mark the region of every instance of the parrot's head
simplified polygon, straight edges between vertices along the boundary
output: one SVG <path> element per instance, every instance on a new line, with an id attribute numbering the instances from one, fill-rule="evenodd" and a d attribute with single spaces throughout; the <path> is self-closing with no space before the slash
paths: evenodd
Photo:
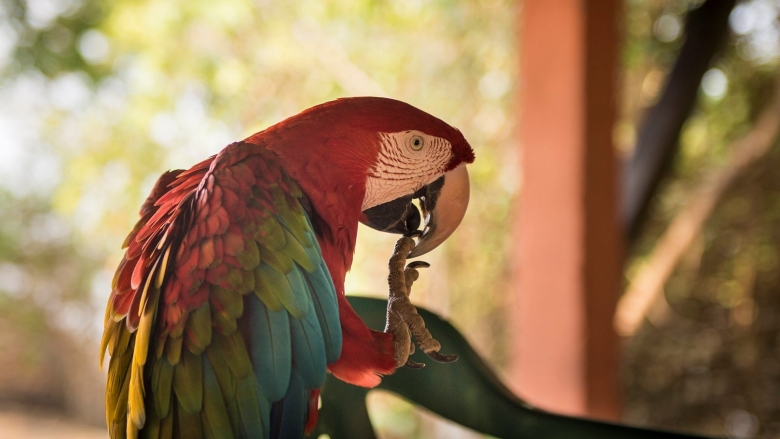
<path id="1" fill-rule="evenodd" d="M 453 233 L 464 217 L 469 200 L 469 179 L 466 164 L 474 161 L 473 150 L 459 130 L 428 114 L 406 104 L 394 101 L 385 104 L 396 113 L 388 117 L 384 110 L 377 117 L 375 129 L 379 135 L 377 146 L 378 153 L 367 174 L 366 189 L 361 208 L 363 214 L 360 219 L 362 223 L 377 230 L 393 233 L 408 234 L 424 226 L 418 244 L 408 256 L 416 257 L 433 250 Z M 419 209 L 413 200 L 418 200 Z"/>
<path id="2" fill-rule="evenodd" d="M 360 204 L 357 220 L 377 230 L 401 234 L 410 233 L 424 227 L 417 246 L 408 256 L 416 257 L 431 251 L 451 235 L 461 222 L 469 202 L 469 181 L 466 165 L 474 161 L 474 152 L 460 131 L 439 119 L 406 103 L 388 98 L 357 97 L 335 100 L 309 109 L 279 124 L 281 133 L 307 133 L 295 141 L 298 147 L 279 149 L 280 155 L 307 163 L 304 169 L 298 169 L 298 180 L 307 178 L 301 174 L 318 174 L 319 184 L 335 184 L 344 197 L 351 190 L 356 196 L 350 204 Z M 415 206 L 416 199 L 423 213 Z"/>

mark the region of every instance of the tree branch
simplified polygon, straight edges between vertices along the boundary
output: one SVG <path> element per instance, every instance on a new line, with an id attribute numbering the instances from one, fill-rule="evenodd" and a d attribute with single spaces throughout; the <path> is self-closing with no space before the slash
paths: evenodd
<path id="1" fill-rule="evenodd" d="M 639 133 L 634 153 L 624 165 L 621 215 L 629 241 L 634 239 L 643 222 L 648 205 L 668 167 L 677 149 L 680 132 L 696 101 L 700 82 L 715 56 L 725 41 L 728 30 L 728 19 L 736 0 L 707 0 L 704 4 L 689 13 L 685 28 L 686 37 L 658 103 L 648 111 Z"/>

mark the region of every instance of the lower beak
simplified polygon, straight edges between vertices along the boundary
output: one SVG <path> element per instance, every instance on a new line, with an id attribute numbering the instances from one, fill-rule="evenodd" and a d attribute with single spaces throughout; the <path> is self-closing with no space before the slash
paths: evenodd
<path id="1" fill-rule="evenodd" d="M 445 174 L 443 184 L 436 195 L 420 197 L 421 205 L 425 222 L 425 228 L 416 246 L 410 253 L 408 257 L 412 258 L 420 256 L 429 252 L 437 247 L 443 242 L 457 229 L 465 214 L 469 202 L 470 188 L 468 173 L 465 165 L 461 165 Z"/>

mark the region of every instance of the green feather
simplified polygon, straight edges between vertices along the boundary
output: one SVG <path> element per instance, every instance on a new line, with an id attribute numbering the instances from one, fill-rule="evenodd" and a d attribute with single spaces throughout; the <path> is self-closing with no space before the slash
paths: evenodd
<path id="1" fill-rule="evenodd" d="M 289 207 L 287 201 L 287 197 L 285 193 L 280 189 L 282 188 L 278 188 L 271 192 L 272 199 L 272 203 L 274 208 L 277 213 L 281 212 L 285 212 L 289 210 Z"/>
<path id="2" fill-rule="evenodd" d="M 173 391 L 172 387 L 172 383 L 174 371 L 174 367 L 164 358 L 160 358 L 155 361 L 152 370 L 152 393 L 154 400 L 156 414 L 162 419 L 169 415 L 171 395 Z"/>
<path id="3" fill-rule="evenodd" d="M 238 383 L 237 388 L 236 398 L 239 414 L 239 418 L 241 429 L 240 437 L 257 437 L 259 432 L 264 432 L 264 437 L 269 437 L 270 421 L 270 408 L 267 401 L 260 394 L 257 388 L 257 382 L 252 374 L 246 377 Z"/>
<path id="4" fill-rule="evenodd" d="M 298 263 L 302 268 L 309 272 L 313 272 L 316 268 L 315 259 L 305 250 L 301 244 L 286 228 L 285 233 L 287 237 L 287 245 L 284 250 L 285 254 L 290 255 L 291 259 Z"/>
<path id="5" fill-rule="evenodd" d="M 241 429 L 240 424 L 240 419 L 238 406 L 234 399 L 232 399 L 227 401 L 226 405 L 230 423 L 231 429 L 234 432 L 240 434 Z"/>
<path id="6" fill-rule="evenodd" d="M 254 270 L 259 264 L 259 256 L 258 259 L 258 263 L 247 269 L 241 271 L 242 277 L 242 283 L 241 287 L 237 292 L 241 294 L 245 294 L 255 290 L 255 283 Z"/>
<path id="7" fill-rule="evenodd" d="M 187 413 L 194 413 L 199 412 L 202 406 L 203 388 L 202 357 L 184 350 L 179 363 L 175 367 L 173 383 L 174 388 L 179 404 L 179 415 L 183 411 Z"/>
<path id="8" fill-rule="evenodd" d="M 220 356 L 227 364 L 235 377 L 242 378 L 252 373 L 252 367 L 246 347 L 240 333 L 238 331 L 229 336 L 224 336 L 220 334 L 215 334 L 212 344 L 206 352 L 213 365 L 219 363 L 213 359 Z"/>
<path id="9" fill-rule="evenodd" d="M 264 301 L 262 302 L 271 309 L 275 308 L 266 303 L 264 297 L 271 296 L 280 302 L 286 310 L 296 317 L 300 317 L 303 313 L 305 309 L 305 302 L 301 303 L 302 299 L 291 287 L 290 283 L 285 275 L 270 265 L 262 264 L 259 271 L 257 290 L 257 297 Z"/>
<path id="10" fill-rule="evenodd" d="M 188 315 L 185 333 L 185 345 L 189 351 L 195 354 L 200 354 L 211 343 L 212 333 L 211 316 L 209 302 L 205 301 L 202 305 L 194 310 Z"/>
<path id="11" fill-rule="evenodd" d="M 293 269 L 293 262 L 289 256 L 276 250 L 272 250 L 265 247 L 260 247 L 261 257 L 265 265 L 269 265 L 279 272 L 282 273 L 287 273 Z"/>
<path id="12" fill-rule="evenodd" d="M 294 236 L 296 240 L 301 246 L 310 260 L 314 263 L 321 261 L 322 257 L 319 245 L 313 232 L 313 228 L 308 218 L 301 209 L 301 213 L 296 215 L 286 216 L 282 223 L 286 230 Z M 309 270 L 307 267 L 307 271 L 313 271 Z"/>
<path id="13" fill-rule="evenodd" d="M 212 344 L 206 352 L 208 358 L 225 401 L 230 401 L 234 399 L 235 393 L 235 383 L 236 379 L 234 374 L 231 370 L 229 365 L 232 358 L 217 354 L 220 350 L 214 346 L 218 344 L 227 342 L 225 340 L 215 337 Z"/>
<path id="14" fill-rule="evenodd" d="M 187 410 L 180 404 L 178 407 L 177 414 L 178 438 L 197 439 L 203 439 L 203 430 L 200 415 L 200 410 L 194 412 L 190 412 Z"/>
<path id="15" fill-rule="evenodd" d="M 237 319 L 233 317 L 224 314 L 217 311 L 215 306 L 212 306 L 212 310 L 211 321 L 213 326 L 215 330 L 221 334 L 232 334 L 237 328 Z"/>
<path id="16" fill-rule="evenodd" d="M 184 331 L 184 326 L 186 322 L 186 319 L 181 319 L 181 318 L 176 321 L 176 322 L 169 330 L 168 328 L 169 334 L 170 336 L 176 338 L 181 337 Z"/>
<path id="17" fill-rule="evenodd" d="M 302 192 L 297 183 L 288 176 L 283 176 L 283 181 L 287 186 L 289 190 L 289 194 L 296 199 L 303 196 Z"/>
<path id="18" fill-rule="evenodd" d="M 235 319 L 241 316 L 243 312 L 243 297 L 235 292 L 226 290 L 226 289 L 216 286 L 211 286 L 211 300 L 214 301 L 214 300 L 218 301 L 223 311 L 226 315 Z M 252 279 L 252 285 L 254 285 L 254 278 Z M 250 274 L 254 277 L 252 273 Z"/>
<path id="19" fill-rule="evenodd" d="M 256 281 L 255 284 L 255 294 L 268 308 L 274 311 L 278 311 L 282 309 L 283 306 L 272 286 L 264 278 L 264 271 L 263 266 L 268 266 L 265 264 L 261 264 L 261 267 L 256 268 L 254 271 Z"/>
<path id="20" fill-rule="evenodd" d="M 148 415 L 142 431 L 140 435 L 142 437 L 145 439 L 161 439 L 161 420 L 153 410 Z"/>
<path id="21" fill-rule="evenodd" d="M 250 270 L 257 266 L 260 262 L 260 253 L 258 247 L 257 242 L 251 239 L 244 240 L 244 248 L 236 255 L 236 259 L 244 270 Z"/>
<path id="22" fill-rule="evenodd" d="M 168 336 L 167 333 L 159 335 L 156 339 L 154 346 L 154 358 L 157 359 L 161 358 L 163 355 L 167 341 Z"/>
<path id="23" fill-rule="evenodd" d="M 229 439 L 234 437 L 224 399 L 214 371 L 211 366 L 210 362 L 207 360 L 203 362 L 203 409 L 201 413 L 205 436 L 211 439 Z"/>
<path id="24" fill-rule="evenodd" d="M 274 251 L 281 249 L 285 244 L 285 238 L 283 229 L 275 217 L 269 215 L 269 217 L 261 221 L 255 235 L 255 239 L 262 244 L 262 246 L 266 247 Z M 261 252 L 261 257 L 263 256 Z"/>
<path id="25" fill-rule="evenodd" d="M 161 420 L 160 431 L 159 437 L 162 439 L 173 439 L 173 425 L 174 417 L 172 413 L 167 416 Z"/>
<path id="26" fill-rule="evenodd" d="M 228 287 L 232 291 L 240 291 L 242 285 L 244 281 L 243 275 L 241 270 L 234 269 L 230 270 L 225 278 L 225 281 Z"/>
<path id="27" fill-rule="evenodd" d="M 280 222 L 282 226 L 292 233 L 295 239 L 307 247 L 314 245 L 314 242 L 310 240 L 312 237 L 308 235 L 312 228 L 305 214 L 298 201 L 296 199 L 294 203 L 295 207 L 280 214 Z"/>
<path id="28" fill-rule="evenodd" d="M 167 337 L 165 350 L 166 354 L 166 358 L 170 364 L 175 365 L 179 363 L 181 355 L 183 339 L 181 335 L 177 336 L 173 336 L 172 334 Z"/>

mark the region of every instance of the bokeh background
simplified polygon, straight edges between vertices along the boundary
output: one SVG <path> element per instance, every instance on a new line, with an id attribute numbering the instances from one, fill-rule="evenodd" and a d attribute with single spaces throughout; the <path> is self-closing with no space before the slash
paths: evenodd
<path id="1" fill-rule="evenodd" d="M 514 207 L 522 194 L 518 116 L 522 1 L 358 0 L 284 2 L 268 0 L 3 0 L 0 4 L 0 437 L 105 437 L 102 395 L 105 379 L 96 365 L 104 308 L 125 235 L 136 221 L 136 211 L 162 171 L 190 166 L 227 145 L 320 102 L 345 96 L 382 95 L 406 101 L 460 128 L 475 148 L 477 160 L 470 168 L 473 201 L 461 228 L 429 261 L 433 266 L 415 286 L 414 301 L 449 318 L 508 381 L 512 341 L 511 300 Z M 780 150 L 775 141 L 759 160 L 742 169 L 716 201 L 693 241 L 673 263 L 653 309 L 622 343 L 623 418 L 626 422 L 742 438 L 780 437 L 780 189 Z M 681 131 L 679 150 L 648 210 L 645 224 L 629 250 L 624 279 L 628 290 L 648 267 L 666 230 L 707 187 L 711 174 L 730 164 L 734 141 L 750 131 L 770 94 L 780 60 L 780 2 L 769 0 L 740 0 L 729 17 L 728 41 L 700 82 L 695 107 Z M 683 40 L 686 15 L 703 2 L 694 0 L 624 0 L 620 17 L 619 116 L 613 133 L 616 155 L 630 156 L 646 110 L 656 103 Z M 383 392 L 369 396 L 371 417 L 382 438 L 481 437 Z M 361 229 L 354 268 L 347 281 L 348 292 L 382 296 L 387 262 L 395 237 Z"/>

